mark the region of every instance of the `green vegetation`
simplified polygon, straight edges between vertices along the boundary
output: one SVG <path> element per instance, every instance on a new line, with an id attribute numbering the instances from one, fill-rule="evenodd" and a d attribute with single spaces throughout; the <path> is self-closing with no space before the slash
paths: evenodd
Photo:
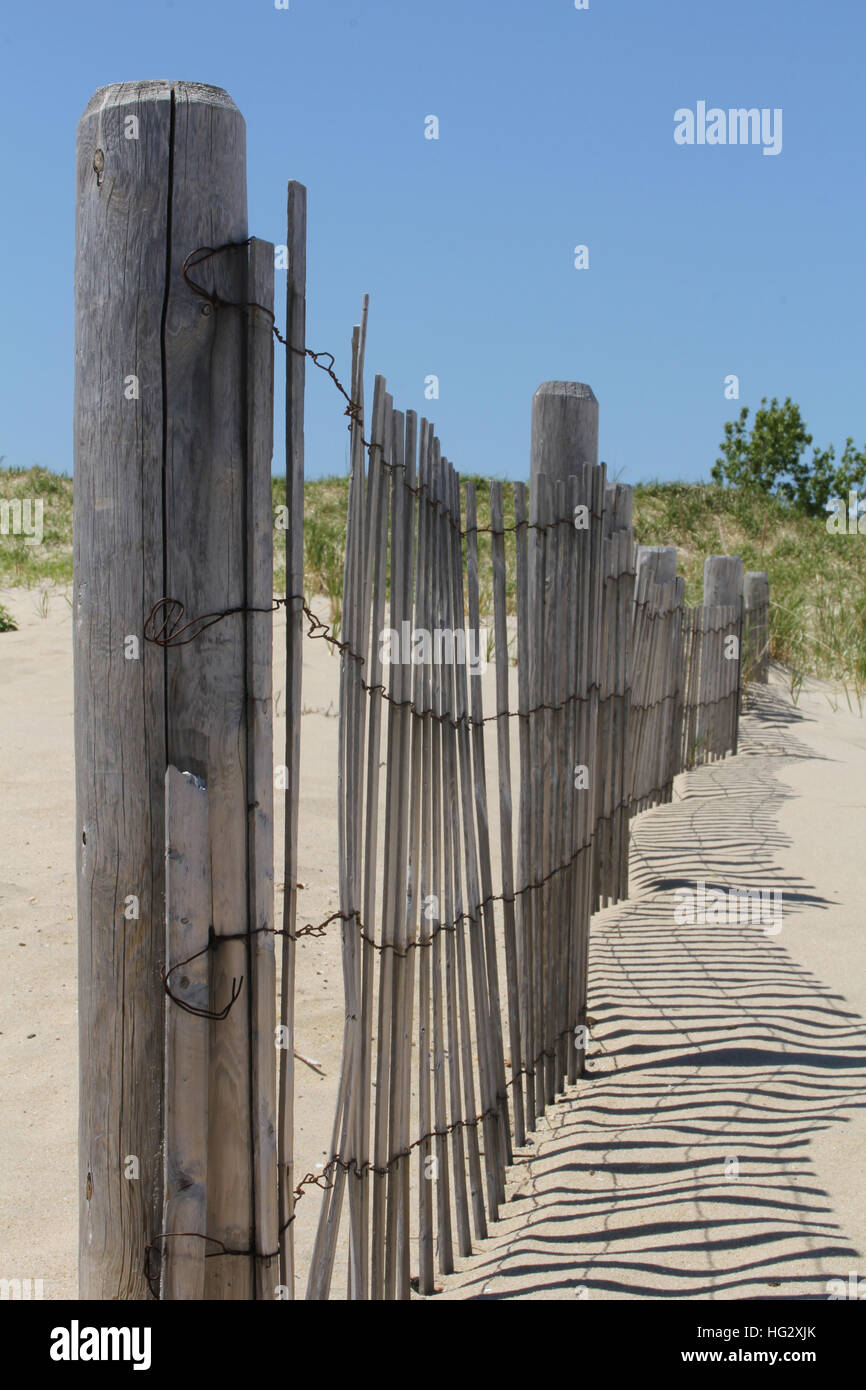
<path id="1" fill-rule="evenodd" d="M 747 434 L 748 406 L 742 409 L 737 420 L 725 423 L 725 437 L 721 445 L 721 455 L 712 469 L 712 480 L 738 489 L 777 497 L 793 504 L 809 516 L 823 517 L 833 499 L 841 499 L 847 508 L 849 490 L 860 489 L 866 479 L 866 451 L 855 450 L 853 438 L 847 438 L 841 459 L 837 463 L 833 445 L 821 451 L 815 447 L 811 460 L 805 457 L 805 451 L 812 443 L 812 435 L 808 433 L 798 405 L 787 398 L 781 407 L 776 397 L 768 404 L 764 397 Z"/>
<path id="2" fill-rule="evenodd" d="M 53 473 L 36 465 L 28 470 L 0 468 L 0 499 L 10 502 L 42 499 L 42 542 L 34 545 L 22 534 L 5 534 L 0 534 L 0 587 L 32 587 L 40 584 L 69 585 L 72 579 L 72 480 L 66 475 Z"/>
<path id="3" fill-rule="evenodd" d="M 635 530 L 639 544 L 676 544 L 690 604 L 701 600 L 704 558 L 711 553 L 740 554 L 746 569 L 766 570 L 770 577 L 772 608 L 772 657 L 790 668 L 794 683 L 808 673 L 840 681 L 857 693 L 866 686 L 866 535 L 828 534 L 822 517 L 813 517 L 784 496 L 765 495 L 756 489 L 704 484 L 648 483 L 635 488 Z M 44 499 L 43 544 L 27 545 L 22 536 L 0 535 L 0 586 L 71 585 L 72 573 L 72 480 L 37 468 L 24 472 L 0 469 L 0 498 Z M 331 621 L 339 626 L 348 483 L 345 476 L 309 481 L 306 488 L 305 594 L 328 599 Z M 482 611 L 489 614 L 493 603 L 489 536 L 479 535 L 479 567 Z M 274 593 L 285 593 L 285 532 L 276 531 Z M 476 483 L 479 527 L 489 525 L 488 480 L 476 477 L 462 480 Z M 514 534 L 506 537 L 508 602 L 513 611 L 515 594 Z M 503 484 L 506 526 L 514 524 L 514 485 Z M 284 503 L 285 479 L 273 479 L 274 509 Z"/>
<path id="4" fill-rule="evenodd" d="M 679 572 L 685 577 L 687 602 L 695 604 L 701 601 L 704 558 L 710 553 L 740 555 L 746 570 L 764 570 L 769 574 L 771 605 L 771 658 L 788 667 L 795 682 L 807 673 L 838 681 L 859 694 L 866 682 L 866 535 L 828 534 L 823 517 L 810 517 L 792 503 L 748 489 L 724 488 L 715 484 L 650 483 L 635 487 L 635 537 L 640 544 L 677 544 Z"/>

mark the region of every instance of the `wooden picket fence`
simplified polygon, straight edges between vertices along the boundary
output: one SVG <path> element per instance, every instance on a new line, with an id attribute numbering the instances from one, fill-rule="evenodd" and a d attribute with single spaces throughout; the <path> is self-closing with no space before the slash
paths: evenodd
<path id="1" fill-rule="evenodd" d="M 591 915 L 628 895 L 629 817 L 670 798 L 677 772 L 736 749 L 745 594 L 750 669 L 766 679 L 767 576 L 747 575 L 731 556 L 707 560 L 704 608 L 686 609 L 672 550 L 635 551 L 630 488 L 609 484 L 597 458 L 598 402 L 582 383 L 545 382 L 534 398 L 529 485 L 515 483 L 513 522 L 497 481 L 481 500 L 446 459 L 431 423 L 395 408 L 381 376 L 364 411 L 365 311 L 354 336 L 350 390 L 306 341 L 306 190 L 289 184 L 286 322 L 287 592 L 274 600 L 271 496 L 274 247 L 247 236 L 243 120 L 226 93 L 197 83 L 123 83 L 97 91 L 79 122 L 76 213 L 75 686 L 79 931 L 81 1296 L 96 1299 L 288 1299 L 295 1294 L 294 1219 L 299 1197 L 321 1190 L 317 1237 L 305 1276 L 307 1297 L 402 1298 L 425 1293 L 487 1234 L 503 1203 L 508 1164 L 546 1110 L 582 1073 L 587 1040 L 587 975 Z M 296 1182 L 294 1120 L 295 950 L 300 933 L 321 934 L 333 921 L 297 926 L 301 678 L 306 625 L 340 651 L 337 812 L 345 1032 L 331 1148 L 322 1171 Z M 351 458 L 341 633 L 325 633 L 303 598 L 304 368 L 309 359 L 326 371 L 349 405 Z M 273 606 L 286 607 L 285 891 L 281 923 L 274 916 Z"/>
<path id="2" fill-rule="evenodd" d="M 423 1295 L 483 1238 L 500 1212 L 508 1164 L 544 1112 L 584 1070 L 589 932 L 592 912 L 628 895 L 628 817 L 670 799 L 678 772 L 736 749 L 742 604 L 684 607 L 684 582 L 669 572 L 676 552 L 634 549 L 631 489 L 606 485 L 604 466 L 562 459 L 563 478 L 535 469 L 531 519 L 526 485 L 514 484 L 514 524 L 505 527 L 502 484 L 489 484 L 489 526 L 478 527 L 476 486 L 461 483 L 428 421 L 396 411 L 382 378 L 376 379 L 367 459 L 359 420 L 353 432 L 342 629 L 340 720 L 340 876 L 346 1023 L 337 1110 L 307 1297 L 408 1298 L 413 1286 Z M 483 532 L 491 537 L 492 614 L 480 612 L 478 540 Z M 483 651 L 482 620 L 492 621 L 494 681 L 486 682 L 468 656 Z M 508 560 L 514 566 L 516 623 L 512 658 L 506 579 Z M 361 399 L 363 329 L 356 330 L 353 393 Z M 397 661 L 382 663 L 382 634 L 403 634 Z M 436 659 L 443 632 L 450 643 L 446 660 Z"/>

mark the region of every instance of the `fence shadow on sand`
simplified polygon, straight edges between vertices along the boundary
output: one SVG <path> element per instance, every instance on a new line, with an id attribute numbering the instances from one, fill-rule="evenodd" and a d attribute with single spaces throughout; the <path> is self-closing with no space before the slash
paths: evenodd
<path id="1" fill-rule="evenodd" d="M 517 1157 L 509 1213 L 476 1261 L 451 1283 L 450 1295 L 465 1298 L 827 1298 L 827 1281 L 856 1269 L 857 1252 L 841 1230 L 809 1155 L 811 1139 L 865 1104 L 866 1024 L 842 999 L 791 958 L 784 945 L 784 922 L 792 913 L 825 911 L 829 905 L 807 882 L 780 869 L 777 852 L 788 843 L 778 826 L 778 811 L 791 794 L 779 780 L 788 759 L 815 756 L 793 730 L 808 720 L 769 690 L 752 687 L 737 758 L 699 768 L 682 779 L 679 800 L 646 813 L 633 826 L 631 900 L 603 913 L 593 923 L 589 986 L 592 1037 L 587 1076 L 553 1113 L 540 1143 Z M 677 924 L 675 892 L 701 880 L 709 887 L 779 889 L 783 895 L 782 931 L 774 936 L 758 925 L 723 922 Z"/>

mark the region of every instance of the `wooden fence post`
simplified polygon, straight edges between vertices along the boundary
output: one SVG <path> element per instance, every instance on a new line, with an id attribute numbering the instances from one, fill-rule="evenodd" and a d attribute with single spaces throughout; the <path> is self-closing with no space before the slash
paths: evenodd
<path id="1" fill-rule="evenodd" d="M 735 679 L 730 683 L 724 680 L 725 665 L 720 667 L 715 653 L 717 648 L 723 664 L 728 660 L 723 641 L 713 642 L 713 614 L 706 614 L 710 639 L 710 654 L 705 664 L 706 676 L 712 684 L 709 690 L 705 681 L 702 686 L 702 702 L 717 705 L 720 690 L 731 688 L 726 721 L 720 710 L 714 708 L 709 710 L 711 742 L 717 745 L 720 716 L 727 735 L 723 743 L 723 751 L 737 752 L 738 728 L 743 666 L 743 605 L 744 571 L 742 560 L 736 556 L 713 555 L 706 558 L 704 570 L 703 605 L 705 610 L 715 607 L 732 609 L 731 635 L 736 635 L 738 642 L 738 654 L 735 670 Z"/>
<path id="2" fill-rule="evenodd" d="M 738 557 L 723 555 L 711 555 L 705 559 L 704 574 L 703 603 L 705 607 L 737 605 L 743 595 L 744 575 L 742 560 Z"/>
<path id="3" fill-rule="evenodd" d="M 604 468 L 598 469 L 598 403 L 591 388 L 584 383 L 553 381 L 541 384 L 533 397 L 530 472 L 530 523 L 551 528 L 533 535 L 545 562 L 530 567 L 529 612 L 539 638 L 530 667 L 531 706 L 558 704 L 551 694 L 558 670 L 568 669 L 572 657 L 575 701 L 560 737 L 555 734 L 557 715 L 535 715 L 545 731 L 542 760 L 536 759 L 530 814 L 537 830 L 531 862 L 522 866 L 521 881 L 538 883 L 547 878 L 549 883 L 538 893 L 525 920 L 544 963 L 549 934 L 560 931 L 561 905 L 564 901 L 569 978 L 565 983 L 568 1019 L 566 1036 L 558 1037 L 548 1009 L 543 1014 L 548 1035 L 542 1037 L 544 1085 L 540 1086 L 542 1066 L 538 1061 L 536 1080 L 536 1113 L 552 1100 L 562 1080 L 563 1063 L 571 1080 L 582 1072 L 584 1049 L 575 1030 L 585 1024 L 589 918 L 595 899 L 597 869 L 594 830 L 601 804 L 598 733 L 602 648 L 605 485 Z M 567 777 L 574 782 L 576 764 L 588 768 L 589 784 L 574 790 L 569 859 L 559 867 L 549 862 L 557 831 L 557 809 L 551 807 L 551 778 L 559 786 Z M 578 576 L 573 612 L 566 610 L 565 596 L 570 589 L 555 572 L 555 557 L 566 543 Z M 556 513 L 556 497 L 568 497 L 573 514 L 567 518 Z M 541 980 L 541 1001 L 551 981 Z M 550 523 L 571 522 L 563 529 Z"/>
<path id="4" fill-rule="evenodd" d="M 187 1018 L 209 1032 L 207 1232 L 231 1249 L 269 1255 L 276 1249 L 276 1161 L 261 1162 L 273 1124 L 273 937 L 242 933 L 272 925 L 271 623 L 270 613 L 235 612 L 172 647 L 146 640 L 146 617 L 160 598 L 173 597 L 185 606 L 184 618 L 258 606 L 271 591 L 272 533 L 270 495 L 273 249 L 247 241 L 244 122 L 228 95 L 216 87 L 160 81 L 112 85 L 96 91 L 78 125 L 75 281 L 75 717 L 78 874 L 80 1067 L 80 1296 L 86 1299 L 135 1299 L 147 1296 L 146 1255 L 155 1286 L 163 1251 L 164 1034 L 166 767 L 193 774 L 207 793 L 213 947 L 209 953 L 211 1010 L 224 1011 L 241 976 L 240 993 L 224 1019 Z M 206 1297 L 247 1298 L 270 1284 L 270 1263 L 249 1253 L 206 1260 Z M 200 295 L 184 279 L 184 259 L 202 247 L 221 249 L 188 269 Z"/>
<path id="5" fill-rule="evenodd" d="M 553 484 L 577 474 L 582 463 L 598 463 L 598 403 L 591 388 L 584 383 L 551 381 L 540 384 L 533 399 L 531 435 L 530 484 L 530 521 L 535 522 L 538 503 L 537 477 L 541 474 L 547 475 Z"/>
<path id="6" fill-rule="evenodd" d="M 744 669 L 746 679 L 759 683 L 766 684 L 768 680 L 769 662 L 769 579 L 766 572 L 745 572 L 743 587 L 745 643 L 746 647 Z"/>
<path id="7" fill-rule="evenodd" d="M 638 545 L 636 549 L 635 564 L 635 583 L 636 587 L 641 573 L 646 569 L 648 578 L 660 586 L 675 581 L 677 568 L 677 549 L 673 546 L 652 546 Z"/>

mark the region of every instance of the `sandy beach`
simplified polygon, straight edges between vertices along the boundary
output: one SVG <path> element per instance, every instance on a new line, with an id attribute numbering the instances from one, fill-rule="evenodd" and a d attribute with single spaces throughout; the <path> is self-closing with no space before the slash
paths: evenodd
<path id="1" fill-rule="evenodd" d="M 443 1283 L 445 1298 L 826 1298 L 828 1281 L 865 1268 L 863 1081 L 866 1073 L 866 949 L 860 900 L 866 777 L 866 724 L 830 688 L 808 681 L 796 707 L 778 672 L 743 719 L 740 754 L 678 778 L 675 800 L 635 821 L 630 899 L 594 918 L 589 987 L 592 1032 L 587 1075 L 553 1111 L 513 1167 L 506 1213 L 478 1252 Z M 8 589 L 0 595 L 20 629 L 0 636 L 0 745 L 5 773 L 0 874 L 0 967 L 3 977 L 0 1041 L 0 1277 L 42 1279 L 46 1299 L 76 1296 L 77 1056 L 71 608 L 62 594 Z M 337 907 L 336 829 L 337 662 L 322 642 L 305 643 L 300 863 L 302 921 L 318 922 Z M 298 1064 L 296 1173 L 312 1171 L 326 1160 L 338 1073 L 343 1009 L 339 936 L 299 942 L 296 1048 L 318 1068 Z M 773 925 L 675 921 L 676 891 L 698 885 L 763 888 L 781 894 L 781 920 Z M 298 1207 L 298 1268 L 309 1253 L 318 1202 L 314 1188 Z M 275 677 L 276 747 L 285 737 L 284 675 Z"/>

